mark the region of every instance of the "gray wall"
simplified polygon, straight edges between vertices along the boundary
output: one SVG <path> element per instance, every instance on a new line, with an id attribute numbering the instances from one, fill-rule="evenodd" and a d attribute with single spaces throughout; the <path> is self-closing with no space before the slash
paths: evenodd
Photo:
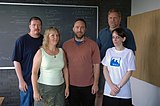
<path id="1" fill-rule="evenodd" d="M 90 5 L 99 6 L 99 30 L 107 25 L 107 11 L 111 8 L 118 8 L 122 13 L 123 18 L 122 19 L 122 25 L 125 26 L 126 26 L 127 18 L 127 16 L 130 16 L 131 12 L 131 0 L 22 0 L 0 0 L 0 2 L 18 3 L 34 3 L 38 4 L 40 3 L 51 4 L 55 4 L 78 5 Z M 4 96 L 5 98 L 4 103 L 3 101 L 3 106 L 18 106 L 19 104 L 19 97 L 18 82 L 15 71 L 11 69 L 12 70 L 0 69 L 0 96 Z"/>

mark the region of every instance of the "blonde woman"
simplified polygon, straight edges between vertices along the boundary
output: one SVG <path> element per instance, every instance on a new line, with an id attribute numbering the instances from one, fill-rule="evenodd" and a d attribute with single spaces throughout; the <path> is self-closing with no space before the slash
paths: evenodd
<path id="1" fill-rule="evenodd" d="M 60 34 L 57 28 L 53 27 L 50 27 L 45 30 L 43 42 L 42 46 L 37 52 L 34 57 L 33 63 L 32 74 L 32 80 L 34 99 L 35 102 L 34 105 L 37 106 L 35 105 L 39 106 L 39 103 L 49 106 L 65 106 L 65 97 L 66 99 L 69 95 L 69 89 L 68 70 L 66 65 L 66 61 L 64 53 L 62 49 L 57 47 L 60 40 Z"/>

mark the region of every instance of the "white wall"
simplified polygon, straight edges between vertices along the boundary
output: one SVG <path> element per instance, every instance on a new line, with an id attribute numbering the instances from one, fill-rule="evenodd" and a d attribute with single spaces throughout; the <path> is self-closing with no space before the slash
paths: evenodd
<path id="1" fill-rule="evenodd" d="M 133 77 L 131 79 L 132 94 L 133 102 L 134 106 L 160 106 L 160 87 L 155 86 L 148 83 L 140 80 Z M 158 9 L 160 9 L 160 0 L 132 0 L 131 11 L 131 15 L 134 15 L 150 11 Z"/>
<path id="2" fill-rule="evenodd" d="M 132 98 L 133 99 L 132 101 L 134 105 L 135 106 L 160 106 L 160 88 L 156 86 L 152 85 L 141 80 L 137 79 L 133 77 L 131 79 Z"/>
<path id="3" fill-rule="evenodd" d="M 131 4 L 132 2 L 131 7 L 131 15 L 133 15 L 143 13 L 148 11 L 157 10 L 155 9 L 160 9 L 160 0 L 132 0 Z"/>

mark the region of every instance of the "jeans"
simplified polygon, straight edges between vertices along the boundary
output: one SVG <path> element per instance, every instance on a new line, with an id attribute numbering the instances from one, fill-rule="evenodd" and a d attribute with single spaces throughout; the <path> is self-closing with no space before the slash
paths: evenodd
<path id="1" fill-rule="evenodd" d="M 26 92 L 20 91 L 20 106 L 33 106 L 34 101 L 33 96 L 33 90 L 31 85 L 28 85 L 28 88 Z"/>

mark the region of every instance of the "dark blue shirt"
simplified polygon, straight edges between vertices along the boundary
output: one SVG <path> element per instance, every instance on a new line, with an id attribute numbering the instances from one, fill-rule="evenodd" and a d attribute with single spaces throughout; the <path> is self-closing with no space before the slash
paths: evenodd
<path id="1" fill-rule="evenodd" d="M 105 28 L 100 31 L 97 39 L 97 43 L 99 47 L 100 51 L 101 59 L 102 60 L 105 55 L 107 49 L 113 47 L 114 46 L 112 40 L 112 32 L 108 29 L 110 28 Z M 125 47 L 130 49 L 134 51 L 136 51 L 136 46 L 133 34 L 132 34 L 131 30 L 130 30 L 127 28 L 123 28 L 125 31 L 127 35 L 127 38 L 124 44 Z"/>
<path id="2" fill-rule="evenodd" d="M 39 38 L 34 38 L 29 35 L 30 34 L 25 34 L 27 35 L 24 35 L 20 37 L 16 40 L 15 46 L 12 57 L 12 61 L 15 61 L 20 62 L 22 70 L 22 74 L 24 79 L 28 85 L 31 84 L 31 75 L 32 69 L 33 59 L 35 54 L 42 44 L 43 38 L 42 34 Z"/>

